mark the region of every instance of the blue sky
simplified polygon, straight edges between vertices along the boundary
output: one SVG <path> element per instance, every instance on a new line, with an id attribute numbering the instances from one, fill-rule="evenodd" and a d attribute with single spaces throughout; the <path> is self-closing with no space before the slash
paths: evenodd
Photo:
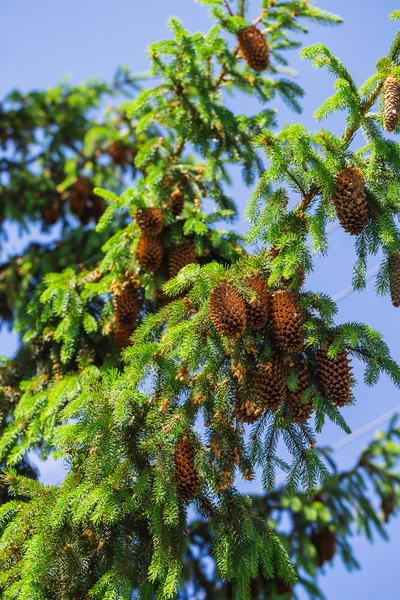
<path id="1" fill-rule="evenodd" d="M 142 2 L 135 0 L 70 0 L 66 3 L 52 0 L 2 0 L 0 7 L 0 21 L 2 25 L 0 44 L 1 75 L 0 80 L 0 98 L 12 88 L 27 90 L 55 85 L 68 73 L 76 83 L 93 76 L 111 78 L 118 64 L 128 64 L 133 71 L 145 71 L 148 65 L 145 49 L 149 43 L 168 36 L 167 20 L 170 15 L 177 15 L 190 30 L 206 30 L 209 26 L 206 9 L 192 0 L 149 0 Z M 397 28 L 387 17 L 388 13 L 398 7 L 394 1 L 319 0 L 318 6 L 340 14 L 345 20 L 344 25 L 337 27 L 312 26 L 304 44 L 323 42 L 343 60 L 359 85 L 373 72 L 377 59 L 385 54 Z M 400 523 L 398 519 L 389 528 L 392 538 L 390 545 L 379 542 L 372 547 L 363 541 L 356 541 L 357 551 L 363 568 L 362 572 L 349 575 L 337 564 L 334 569 L 328 568 L 323 584 L 328 600 L 351 600 L 355 593 L 364 599 L 375 600 L 384 592 L 386 600 L 398 598 L 396 578 L 397 554 L 394 550 L 400 538 Z M 367 290 L 361 294 L 354 294 L 339 303 L 339 321 L 358 320 L 366 322 L 380 330 L 391 347 L 395 358 L 400 361 L 400 344 L 398 338 L 400 312 L 394 309 L 387 298 L 376 298 L 371 281 Z M 307 283 L 310 288 L 333 295 L 350 285 L 354 255 L 353 240 L 339 229 L 330 236 L 330 251 L 326 258 L 316 260 L 316 270 Z M 299 121 L 311 129 L 318 127 L 313 121 L 313 112 L 325 98 L 333 92 L 332 81 L 325 71 L 317 71 L 292 52 L 291 65 L 299 72 L 298 81 L 307 91 L 302 115 L 296 116 L 280 103 L 276 103 L 281 123 L 287 120 Z M 356 388 L 357 406 L 344 411 L 351 428 L 356 429 L 399 404 L 400 395 L 387 380 L 382 379 L 377 387 L 368 389 L 361 384 Z M 367 437 L 336 454 L 339 463 L 344 466 L 351 464 Z M 235 169 L 233 195 L 242 211 L 248 195 Z M 3 330 L 0 334 L 0 354 L 12 354 L 16 341 Z M 320 437 L 320 443 L 333 443 L 342 437 L 341 431 L 329 425 Z M 43 471 L 44 480 L 54 482 L 61 477 L 59 466 L 50 464 Z M 256 104 L 246 97 L 234 101 L 238 111 L 256 112 Z M 342 114 L 323 124 L 338 134 L 343 127 Z M 18 240 L 12 234 L 9 244 L 10 251 L 18 247 Z M 256 17 L 259 0 L 250 0 Z M 370 260 L 370 268 L 379 263 L 379 256 Z"/>

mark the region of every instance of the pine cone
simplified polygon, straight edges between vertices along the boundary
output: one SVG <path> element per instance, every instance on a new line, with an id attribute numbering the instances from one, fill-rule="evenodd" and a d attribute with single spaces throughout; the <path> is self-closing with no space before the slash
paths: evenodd
<path id="1" fill-rule="evenodd" d="M 147 235 L 153 237 L 157 236 L 162 232 L 164 224 L 163 216 L 161 210 L 156 207 L 149 207 L 151 208 L 138 209 L 135 215 L 136 222 L 141 231 Z"/>
<path id="2" fill-rule="evenodd" d="M 400 307 L 400 252 L 390 256 L 388 260 L 389 280 L 391 300 L 394 307 Z"/>
<path id="3" fill-rule="evenodd" d="M 83 176 L 78 176 L 75 182 L 72 187 L 73 192 L 85 200 L 89 198 L 93 191 L 93 186 L 89 179 Z"/>
<path id="4" fill-rule="evenodd" d="M 119 350 L 122 350 L 130 344 L 130 338 L 136 328 L 141 309 L 140 289 L 134 283 L 130 282 L 117 293 L 115 297 L 116 302 L 115 321 L 115 342 Z"/>
<path id="5" fill-rule="evenodd" d="M 61 209 L 60 202 L 59 198 L 54 198 L 47 203 L 47 205 L 43 208 L 42 215 L 43 219 L 46 225 L 51 226 L 57 222 L 61 215 Z"/>
<path id="6" fill-rule="evenodd" d="M 175 479 L 177 495 L 180 499 L 189 501 L 194 499 L 201 489 L 201 481 L 196 470 L 194 460 L 194 449 L 187 437 L 184 437 L 177 447 L 175 455 Z"/>
<path id="7" fill-rule="evenodd" d="M 93 187 L 89 179 L 79 175 L 77 179 L 71 188 L 70 204 L 70 208 L 71 212 L 79 217 L 84 217 L 85 222 L 89 222 L 89 218 L 85 219 L 84 215 L 87 200 L 91 197 L 93 191 Z"/>
<path id="8" fill-rule="evenodd" d="M 389 132 L 391 132 L 397 127 L 400 116 L 400 86 L 396 76 L 392 74 L 386 78 L 384 85 L 384 94 L 383 119 L 384 129 Z"/>
<path id="9" fill-rule="evenodd" d="M 249 67 L 258 72 L 266 70 L 269 66 L 269 49 L 265 38 L 261 31 L 255 26 L 251 26 L 241 30 L 238 35 L 239 48 L 242 55 Z"/>
<path id="10" fill-rule="evenodd" d="M 263 366 L 263 369 L 258 371 L 254 374 L 254 384 L 255 390 L 263 406 L 268 410 L 275 411 L 281 405 L 284 400 L 286 387 L 286 369 L 281 357 L 277 354 L 273 354 L 268 364 Z"/>
<path id="11" fill-rule="evenodd" d="M 115 141 L 108 147 L 107 152 L 115 165 L 122 166 L 127 163 L 130 150 L 128 145 L 121 141 Z"/>
<path id="12" fill-rule="evenodd" d="M 365 227 L 368 216 L 368 205 L 364 183 L 364 178 L 361 172 L 355 168 L 351 167 L 346 167 L 339 172 L 336 177 L 336 187 L 333 196 L 333 200 L 339 221 L 344 230 L 352 235 L 358 235 L 362 233 Z"/>
<path id="13" fill-rule="evenodd" d="M 316 548 L 318 556 L 318 566 L 322 567 L 325 562 L 330 562 L 333 558 L 335 554 L 336 550 L 336 545 L 337 541 L 336 534 L 330 530 L 328 526 L 324 526 L 321 530 L 313 532 L 311 536 L 311 540 Z"/>
<path id="14" fill-rule="evenodd" d="M 257 297 L 254 300 L 247 304 L 247 320 L 250 327 L 253 331 L 258 331 L 264 328 L 270 316 L 271 299 L 270 298 L 268 284 L 260 275 L 253 275 L 250 280 L 250 287 L 257 293 Z"/>
<path id="15" fill-rule="evenodd" d="M 289 291 L 277 291 L 272 296 L 272 319 L 273 327 L 277 343 L 280 349 L 288 352 L 295 353 L 302 349 L 304 341 L 304 331 L 301 329 L 304 322 L 304 315 L 296 292 L 287 290 Z"/>
<path id="16" fill-rule="evenodd" d="M 182 212 L 184 205 L 184 196 L 181 190 L 177 187 L 171 194 L 169 198 L 168 205 L 171 212 L 174 216 L 178 215 Z"/>
<path id="17" fill-rule="evenodd" d="M 313 411 L 313 403 L 312 399 L 304 403 L 301 397 L 302 393 L 310 386 L 310 379 L 308 366 L 306 362 L 302 360 L 297 369 L 298 381 L 298 387 L 296 391 L 287 391 L 287 406 L 292 420 L 298 424 L 304 424 L 310 417 Z"/>
<path id="18" fill-rule="evenodd" d="M 164 248 L 162 242 L 159 238 L 153 237 L 142 233 L 139 240 L 137 251 L 137 258 L 140 265 L 145 271 L 155 274 L 159 268 L 161 264 L 164 252 Z"/>
<path id="19" fill-rule="evenodd" d="M 197 262 L 197 258 L 195 250 L 193 243 L 189 240 L 185 240 L 177 246 L 171 249 L 168 256 L 168 269 L 169 277 L 172 278 L 176 276 L 182 268 L 189 264 Z"/>
<path id="20" fill-rule="evenodd" d="M 350 365 L 351 361 L 348 357 L 348 352 L 344 351 L 336 356 L 336 358 L 332 359 L 328 357 L 326 350 L 321 349 L 316 352 L 317 360 L 317 372 L 320 382 L 323 394 L 328 399 L 337 407 L 343 407 L 350 401 L 353 377 L 352 376 L 352 369 Z"/>
<path id="21" fill-rule="evenodd" d="M 240 421 L 245 423 L 252 424 L 258 420 L 261 416 L 263 412 L 263 408 L 260 407 L 255 403 L 250 400 L 245 401 L 237 397 L 236 405 L 232 410 L 232 415 Z"/>
<path id="22" fill-rule="evenodd" d="M 239 338 L 245 333 L 246 327 L 246 303 L 242 297 L 233 287 L 228 284 L 222 283 L 212 291 L 210 296 L 209 307 L 210 318 L 218 333 L 229 338 Z"/>

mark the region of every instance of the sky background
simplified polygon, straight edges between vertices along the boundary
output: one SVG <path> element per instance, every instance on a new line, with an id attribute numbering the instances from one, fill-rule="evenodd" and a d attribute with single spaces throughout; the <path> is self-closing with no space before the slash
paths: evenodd
<path id="1" fill-rule="evenodd" d="M 110 80 L 119 64 L 128 64 L 133 72 L 144 72 L 148 65 L 145 48 L 149 43 L 169 36 L 167 21 L 171 15 L 178 16 L 188 29 L 206 31 L 209 27 L 206 8 L 189 0 L 148 0 L 144 3 L 137 0 L 70 0 L 66 3 L 52 0 L 3 0 L 0 4 L 0 21 L 2 25 L 0 40 L 0 99 L 14 87 L 24 91 L 57 85 L 67 73 L 75 83 L 95 76 Z M 309 36 L 302 39 L 304 45 L 322 41 L 343 61 L 359 85 L 373 72 L 377 59 L 386 54 L 397 28 L 386 16 L 399 6 L 393 1 L 319 0 L 318 7 L 340 14 L 344 19 L 344 24 L 338 27 L 310 26 Z M 391 544 L 378 541 L 372 546 L 364 540 L 355 540 L 356 553 L 362 565 L 361 572 L 348 574 L 337 560 L 325 570 L 322 586 L 328 600 L 353 600 L 354 596 L 369 600 L 374 600 L 384 595 L 386 600 L 398 600 L 397 564 L 400 541 L 400 519 L 390 523 Z M 396 359 L 400 362 L 400 311 L 393 309 L 388 298 L 376 297 L 372 280 L 365 292 L 352 294 L 339 303 L 338 322 L 356 320 L 368 323 L 382 332 Z M 354 258 L 353 239 L 341 230 L 337 230 L 329 237 L 330 251 L 324 259 L 316 258 L 315 271 L 308 279 L 307 287 L 333 295 L 350 286 Z M 306 90 L 302 116 L 295 115 L 279 102 L 273 104 L 278 108 L 280 123 L 289 120 L 300 122 L 311 129 L 319 127 L 313 120 L 314 111 L 326 97 L 333 93 L 332 82 L 326 71 L 314 70 L 309 63 L 300 60 L 296 51 L 289 55 L 292 67 L 298 71 L 298 81 Z M 356 387 L 357 406 L 343 411 L 353 431 L 400 404 L 400 394 L 384 377 L 375 388 L 367 388 L 361 384 Z M 354 462 L 359 452 L 372 433 L 337 453 L 336 458 L 341 466 L 346 467 Z M 238 170 L 234 170 L 232 194 L 242 212 L 250 191 L 243 186 Z M 54 484 L 62 478 L 62 466 L 51 461 L 41 468 L 43 481 Z M 13 355 L 17 340 L 3 329 L 0 333 L 0 354 Z M 344 434 L 336 427 L 329 425 L 319 437 L 320 444 L 331 444 L 342 438 Z M 257 112 L 257 103 L 244 96 L 234 101 L 237 111 L 248 113 Z M 17 252 L 22 245 L 13 228 L 3 254 Z M 343 130 L 343 115 L 339 114 L 322 124 L 338 134 Z M 259 0 L 251 0 L 252 18 L 258 14 Z M 379 256 L 370 259 L 370 269 L 379 263 Z M 244 232 L 247 225 L 240 223 L 239 228 Z M 363 375 L 358 366 L 355 374 Z M 40 238 L 40 234 L 34 232 L 33 237 Z"/>

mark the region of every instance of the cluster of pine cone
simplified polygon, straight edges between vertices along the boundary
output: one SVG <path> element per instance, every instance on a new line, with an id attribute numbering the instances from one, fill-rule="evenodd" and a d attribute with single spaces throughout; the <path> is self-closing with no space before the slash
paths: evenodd
<path id="1" fill-rule="evenodd" d="M 268 362 L 259 366 L 252 376 L 252 383 L 260 404 L 238 395 L 233 415 L 245 422 L 253 423 L 267 410 L 275 411 L 285 403 L 286 409 L 293 421 L 299 424 L 305 423 L 310 417 L 313 411 L 313 399 L 311 395 L 307 401 L 303 401 L 303 392 L 312 385 L 308 364 L 301 355 L 304 350 L 304 327 L 305 317 L 298 292 L 290 290 L 280 290 L 271 294 L 266 281 L 259 275 L 254 275 L 249 280 L 250 286 L 258 295 L 248 303 L 236 289 L 226 282 L 222 283 L 211 292 L 209 304 L 210 319 L 220 335 L 233 339 L 239 339 L 245 334 L 247 326 L 253 331 L 261 331 L 268 323 L 272 331 L 274 343 L 272 352 Z M 315 355 L 316 368 L 319 385 L 325 397 L 338 407 L 343 407 L 351 399 L 352 373 L 348 353 L 344 350 L 333 359 L 329 358 L 326 348 L 320 348 Z M 297 390 L 293 391 L 287 389 L 288 365 L 296 365 L 298 382 Z"/>
<path id="2" fill-rule="evenodd" d="M 149 207 L 151 208 L 140 209 L 135 213 L 136 222 L 141 232 L 138 244 L 137 253 L 138 261 L 142 269 L 154 275 L 159 271 L 164 257 L 165 251 L 163 240 L 161 235 L 164 228 L 164 221 L 163 214 L 160 208 L 156 207 Z M 186 238 L 184 241 L 169 250 L 167 260 L 168 279 L 175 277 L 184 266 L 196 262 L 197 258 L 193 242 Z M 171 212 L 176 216 L 183 210 L 183 195 L 181 191 L 177 189 L 171 194 L 168 205 Z"/>

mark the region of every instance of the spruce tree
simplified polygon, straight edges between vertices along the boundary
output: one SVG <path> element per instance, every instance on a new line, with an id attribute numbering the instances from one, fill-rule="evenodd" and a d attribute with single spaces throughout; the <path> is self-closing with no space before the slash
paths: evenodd
<path id="1" fill-rule="evenodd" d="M 365 362 L 365 383 L 375 385 L 383 372 L 400 386 L 400 370 L 379 333 L 364 323 L 336 323 L 336 305 L 327 295 L 307 289 L 307 275 L 313 268 L 312 250 L 323 255 L 327 248 L 327 224 L 337 218 L 344 230 L 355 237 L 354 289 L 365 287 L 368 255 L 382 251 L 385 257 L 377 277 L 377 292 L 396 297 L 396 257 L 399 252 L 399 146 L 383 132 L 397 129 L 400 33 L 367 82 L 359 89 L 344 66 L 322 43 L 302 50 L 302 56 L 335 76 L 335 93 L 316 111 L 316 121 L 339 109 L 347 114 L 341 138 L 324 129 L 312 133 L 298 123 L 279 126 L 272 104 L 278 93 L 298 113 L 303 90 L 285 75 L 284 50 L 300 45 L 294 34 L 306 31 L 306 22 L 338 23 L 341 19 L 306 2 L 262 0 L 259 16 L 252 22 L 245 1 L 201 0 L 210 10 L 213 25 L 207 34 L 188 32 L 177 18 L 170 19 L 171 39 L 155 43 L 149 49 L 151 79 L 143 83 L 122 69 L 111 86 L 97 82 L 24 95 L 12 91 L 0 108 L 0 139 L 6 154 L 0 160 L 2 218 L 28 228 L 39 220 L 45 230 L 61 224 L 59 240 L 47 246 L 31 246 L 0 268 L 0 315 L 22 333 L 19 354 L 1 365 L 3 419 L 0 446 L 5 482 L 14 498 L 0 506 L 0 587 L 3 598 L 95 598 L 171 598 L 205 592 L 213 597 L 258 598 L 270 593 L 291 594 L 297 575 L 311 597 L 319 595 L 312 576 L 340 547 L 346 564 L 355 564 L 348 544 L 355 501 L 361 506 L 360 527 L 369 538 L 371 525 L 386 533 L 364 489 L 369 477 L 382 502 L 384 521 L 395 511 L 398 493 L 396 429 L 363 453 L 354 470 L 337 474 L 329 453 L 318 448 L 319 435 L 327 418 L 350 432 L 340 409 L 354 402 L 352 360 Z M 26 454 L 32 450 L 67 461 L 67 475 L 60 486 L 44 486 L 26 474 Z M 245 215 L 251 226 L 244 240 L 231 226 L 237 211 L 229 186 L 229 167 L 241 164 L 244 181 L 252 190 Z M 255 96 L 263 107 L 252 117 L 234 113 L 226 101 L 224 90 Z M 252 481 L 260 468 L 265 497 L 240 493 L 240 478 Z M 284 536 L 277 524 L 286 508 L 293 518 L 292 536 Z M 217 566 L 212 578 L 203 573 L 195 546 Z M 128 94 L 117 110 L 101 111 L 103 99 Z M 188 523 L 191 501 L 203 519 Z M 291 457 L 285 461 L 277 447 L 282 439 Z M 277 470 L 286 474 L 285 488 L 277 487 Z M 382 454 L 383 466 L 374 459 Z"/>

